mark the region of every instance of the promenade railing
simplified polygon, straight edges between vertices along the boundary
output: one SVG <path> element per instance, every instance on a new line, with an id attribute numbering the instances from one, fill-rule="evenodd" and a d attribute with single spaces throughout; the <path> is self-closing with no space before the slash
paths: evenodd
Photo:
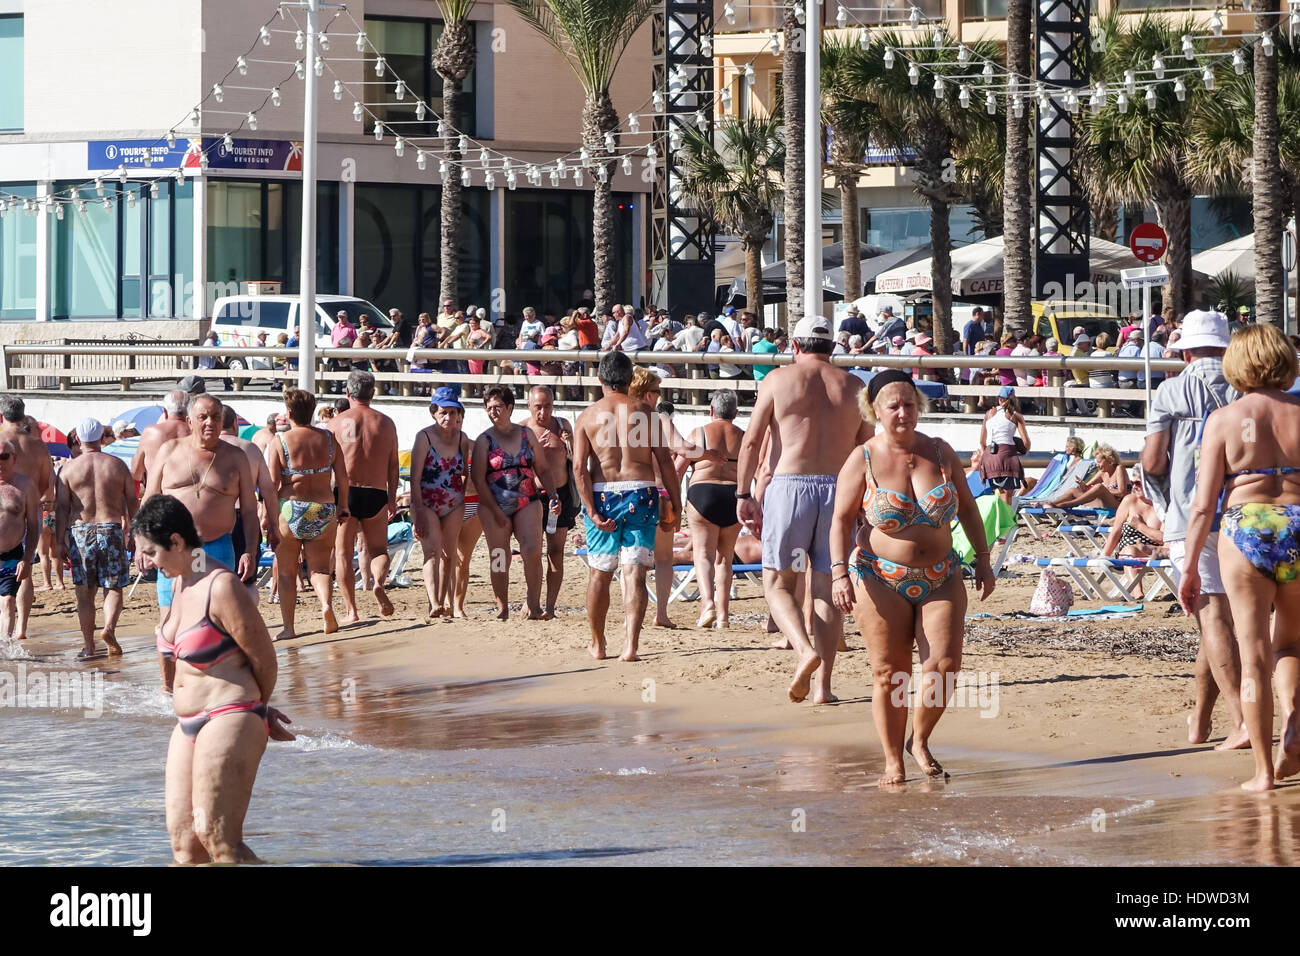
<path id="1" fill-rule="evenodd" d="M 107 341 L 95 344 L 29 344 L 0 346 L 0 386 L 4 391 L 34 394 L 79 392 L 115 384 L 113 391 L 159 394 L 186 374 L 203 377 L 211 392 L 241 392 L 249 388 L 297 384 L 297 351 L 283 348 L 237 348 Z M 416 398 L 440 384 L 460 384 L 463 398 L 472 402 L 494 383 L 510 386 L 521 396 L 531 385 L 550 385 L 561 402 L 593 403 L 602 395 L 596 369 L 603 353 L 597 351 L 350 349 L 317 349 L 314 376 L 318 395 L 340 390 L 350 371 L 358 366 L 371 370 L 385 395 Z M 1015 388 L 1029 418 L 1065 421 L 1072 418 L 1146 418 L 1144 388 L 1092 387 L 1077 381 L 1075 374 L 1098 370 L 1143 374 L 1143 360 L 1106 357 L 889 356 L 833 355 L 833 364 L 847 368 L 898 368 L 918 371 L 920 379 L 946 379 L 947 398 L 930 404 L 929 414 L 977 415 L 995 400 L 1000 384 L 963 384 L 953 370 L 1029 370 L 1035 380 L 1041 375 L 1047 384 Z M 752 377 L 750 366 L 781 366 L 794 360 L 792 355 L 684 352 L 643 350 L 627 353 L 635 364 L 661 366 L 672 373 L 662 380 L 662 397 L 685 409 L 707 407 L 711 391 L 725 386 L 738 392 L 742 405 L 752 404 L 759 385 Z M 1163 359 L 1149 363 L 1153 374 L 1177 374 L 1183 362 Z M 714 377 L 708 366 L 740 366 L 740 377 Z M 224 362 L 226 368 L 201 369 L 204 356 Z M 483 363 L 481 372 L 469 372 L 468 362 Z M 527 363 L 542 369 L 530 374 Z"/>

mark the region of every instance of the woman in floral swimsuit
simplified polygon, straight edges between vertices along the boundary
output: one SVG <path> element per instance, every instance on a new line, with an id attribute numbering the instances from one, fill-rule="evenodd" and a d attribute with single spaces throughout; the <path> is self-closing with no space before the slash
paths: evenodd
<path id="1" fill-rule="evenodd" d="M 429 603 L 428 618 L 443 616 L 442 596 L 454 592 L 458 567 L 457 543 L 465 516 L 465 499 L 471 443 L 461 430 L 464 412 L 455 387 L 443 386 L 436 389 L 429 403 L 433 424 L 418 432 L 412 448 L 412 468 L 419 467 L 418 494 L 412 494 L 411 504 L 414 528 L 424 556 L 424 580 Z"/>

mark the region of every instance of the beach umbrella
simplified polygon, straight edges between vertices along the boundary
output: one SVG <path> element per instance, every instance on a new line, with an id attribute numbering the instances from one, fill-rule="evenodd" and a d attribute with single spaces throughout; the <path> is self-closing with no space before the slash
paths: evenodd
<path id="1" fill-rule="evenodd" d="M 244 423 L 238 430 L 239 437 L 247 440 L 251 440 L 261 426 L 249 423 Z"/>
<path id="2" fill-rule="evenodd" d="M 1233 273 L 1242 281 L 1253 286 L 1255 277 L 1254 247 L 1255 247 L 1253 232 L 1195 254 L 1192 258 L 1193 269 L 1206 275 L 1216 277 L 1224 273 Z M 1296 280 L 1297 272 L 1292 270 L 1288 279 L 1294 284 Z"/>
<path id="3" fill-rule="evenodd" d="M 65 442 L 45 442 L 47 450 L 52 457 L 59 458 L 71 458 L 70 451 Z"/>
<path id="4" fill-rule="evenodd" d="M 163 406 L 159 404 L 134 408 L 115 416 L 112 422 L 125 421 L 131 423 L 139 431 L 143 431 L 144 428 L 161 420 L 164 412 Z"/>
<path id="5" fill-rule="evenodd" d="M 49 423 L 38 422 L 41 440 L 47 444 L 56 443 L 62 443 L 66 445 L 67 435 Z"/>
<path id="6" fill-rule="evenodd" d="M 140 439 L 136 437 L 120 439 L 101 449 L 106 453 L 120 459 L 129 466 L 138 448 Z"/>

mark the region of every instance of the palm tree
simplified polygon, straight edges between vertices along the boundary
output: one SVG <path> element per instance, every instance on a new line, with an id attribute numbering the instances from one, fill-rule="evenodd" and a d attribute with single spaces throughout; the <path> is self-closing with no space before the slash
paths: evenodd
<path id="1" fill-rule="evenodd" d="M 1191 160 L 1198 147 L 1193 132 L 1193 119 L 1205 98 L 1203 82 L 1197 74 L 1181 74 L 1186 98 L 1179 100 L 1169 81 L 1154 88 L 1154 106 L 1143 106 L 1146 97 L 1141 90 L 1126 99 L 1126 111 L 1120 111 L 1117 99 L 1109 99 L 1099 113 L 1088 115 L 1082 125 L 1081 147 L 1091 200 L 1095 203 L 1151 202 L 1168 237 L 1169 284 L 1165 301 L 1180 315 L 1192 306 L 1193 274 L 1191 266 L 1191 201 L 1196 192 Z M 1156 55 L 1169 60 L 1172 67 L 1182 36 L 1198 32 L 1191 20 L 1178 27 L 1162 16 L 1148 14 L 1130 30 L 1122 30 L 1117 10 L 1098 22 L 1098 33 L 1104 36 L 1104 49 L 1091 59 L 1095 78 L 1108 81 L 1129 71 L 1151 73 Z"/>
<path id="2" fill-rule="evenodd" d="M 1279 72 L 1276 51 L 1269 55 L 1257 40 L 1253 68 L 1256 95 L 1254 108 L 1252 208 L 1254 223 L 1255 284 L 1256 316 L 1258 321 L 1284 326 L 1283 274 L 1282 263 L 1283 198 L 1279 194 L 1281 167 L 1279 156 Z M 1255 28 L 1262 38 L 1275 39 L 1272 32 L 1278 23 L 1279 0 L 1257 0 Z"/>
<path id="3" fill-rule="evenodd" d="M 982 239 L 1005 235 L 1005 183 L 1006 130 L 1004 118 L 999 111 L 989 118 L 990 122 L 980 125 L 967 140 L 959 145 L 956 156 L 956 182 L 964 200 L 971 205 L 974 218 Z"/>
<path id="4" fill-rule="evenodd" d="M 441 185 L 441 256 L 440 301 L 459 301 L 460 238 L 462 221 L 461 157 L 458 134 L 462 115 L 463 83 L 476 65 L 476 51 L 468 17 L 477 0 L 437 0 L 443 16 L 443 26 L 433 54 L 433 65 L 443 82 L 443 117 L 450 128 L 447 144 L 447 173 Z"/>
<path id="5" fill-rule="evenodd" d="M 615 133 L 620 123 L 611 100 L 610 87 L 618 65 L 630 41 L 658 5 L 657 0 L 509 0 L 515 11 L 563 56 L 582 84 L 586 97 L 582 118 L 582 137 L 592 165 L 594 184 L 593 211 L 594 293 L 598 312 L 612 306 L 614 297 L 614 223 L 611 182 L 615 166 L 606 149 L 606 134 Z"/>
<path id="6" fill-rule="evenodd" d="M 820 48 L 820 64 L 822 97 L 821 120 L 829 128 L 830 140 L 828 171 L 834 174 L 839 191 L 842 228 L 842 243 L 844 250 L 845 298 L 850 302 L 862 294 L 861 260 L 854 252 L 860 244 L 860 225 L 858 185 L 875 120 L 875 107 L 850 80 L 850 63 L 866 55 L 857 41 L 826 34 Z"/>
<path id="7" fill-rule="evenodd" d="M 709 216 L 725 231 L 740 236 L 744 251 L 748 310 L 761 314 L 762 302 L 761 251 L 775 222 L 775 209 L 782 192 L 781 178 L 787 150 L 782 138 L 782 122 L 779 112 L 765 117 L 725 118 L 715 131 L 718 147 L 695 128 L 687 130 L 680 155 L 683 168 L 681 187 L 684 202 Z"/>
<path id="8" fill-rule="evenodd" d="M 808 201 L 803 147 L 805 132 L 804 80 L 806 31 L 796 18 L 794 4 L 784 6 L 781 100 L 776 106 L 786 119 L 786 142 L 789 146 L 784 157 L 784 182 L 786 186 L 783 216 L 785 229 L 783 254 L 786 265 L 787 297 L 787 320 L 791 331 L 804 312 L 803 280 L 804 262 L 804 222 L 805 206 Z M 813 186 L 819 198 L 821 183 Z"/>
<path id="9" fill-rule="evenodd" d="M 914 189 L 928 202 L 931 214 L 933 329 L 937 355 L 950 352 L 951 326 L 951 248 L 950 213 L 952 205 L 964 199 L 955 169 L 960 144 L 971 141 L 982 129 L 995 122 L 974 99 L 963 108 L 954 86 L 958 76 L 967 77 L 969 68 L 960 64 L 948 41 L 932 44 L 929 36 L 910 43 L 890 33 L 873 42 L 861 64 L 856 67 L 851 79 L 879 109 L 879 141 L 903 155 L 909 149 L 916 155 L 912 167 Z M 998 46 L 986 40 L 968 45 L 973 62 L 1000 61 Z M 938 75 L 954 80 L 944 82 L 937 97 L 933 83 Z M 973 97 L 978 97 L 978 82 L 963 79 Z M 888 52 L 892 67 L 885 66 Z M 910 65 L 918 65 L 910 77 Z"/>
<path id="10" fill-rule="evenodd" d="M 1031 193 L 1032 155 L 1029 140 L 1029 108 L 1024 108 L 1018 117 L 1014 109 L 1005 109 L 1005 144 L 1002 197 L 1002 221 L 1004 241 L 1004 324 L 1012 331 L 1028 331 L 1032 322 L 1031 305 L 1034 291 L 1032 285 L 1034 248 L 1031 217 L 1032 197 Z M 1031 40 L 1034 3 L 1030 0 L 1008 0 L 1006 66 L 1012 76 L 1024 78 L 1018 81 L 1027 94 L 1031 59 Z M 1026 94 L 1022 102 L 1027 104 L 1029 99 Z"/>

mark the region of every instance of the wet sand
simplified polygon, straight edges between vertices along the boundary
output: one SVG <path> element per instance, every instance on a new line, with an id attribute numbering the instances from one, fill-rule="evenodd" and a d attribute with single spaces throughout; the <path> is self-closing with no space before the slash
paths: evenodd
<path id="1" fill-rule="evenodd" d="M 815 862 L 932 863 L 1290 863 L 1300 828 L 1300 786 L 1262 797 L 1241 794 L 1236 785 L 1252 773 L 1249 751 L 1214 752 L 1226 720 L 1219 708 L 1210 745 L 1188 745 L 1185 720 L 1191 704 L 1195 630 L 1162 600 L 1129 620 L 1040 622 L 974 620 L 969 624 L 963 672 L 987 683 L 945 715 L 931 743 L 951 775 L 947 782 L 922 781 L 909 757 L 909 784 L 901 794 L 878 794 L 873 784 L 882 764 L 870 716 L 870 663 L 851 621 L 846 628 L 850 649 L 836 659 L 834 688 L 842 702 L 824 707 L 785 700 L 794 656 L 770 648 L 760 586 L 740 581 L 729 630 L 696 630 L 697 601 L 669 606 L 679 629 L 645 628 L 639 663 L 620 662 L 622 613 L 616 585 L 607 631 L 610 660 L 595 661 L 586 653 L 585 566 L 570 556 L 558 619 L 549 622 L 495 621 L 482 545 L 470 580 L 469 619 L 422 623 L 424 593 L 416 571 L 411 587 L 391 590 L 397 615 L 380 620 L 372 596 L 361 596 L 363 622 L 325 636 L 312 599 L 301 599 L 298 639 L 280 645 L 280 678 L 274 699 L 312 736 L 408 754 L 447 753 L 500 786 L 482 799 L 506 803 L 546 779 L 528 805 L 557 830 L 545 840 L 525 838 L 498 862 L 546 861 L 545 845 L 622 847 L 629 863 L 647 851 L 666 862 L 702 862 L 683 841 L 680 826 L 722 827 L 715 838 L 735 841 L 738 862 L 784 859 Z M 150 633 L 157 614 L 152 586 L 141 584 L 118 629 L 128 656 L 91 663 L 145 687 L 156 677 Z M 70 661 L 79 646 L 70 592 L 39 593 L 29 653 L 51 661 Z M 1037 576 L 1000 578 L 995 596 L 970 612 L 999 613 L 1027 608 Z M 601 841 L 571 830 L 585 815 L 601 815 Z M 810 849 L 804 834 L 848 834 L 847 843 Z M 308 853 L 308 859 L 371 862 L 337 848 Z M 470 839 L 461 853 L 427 862 L 478 862 Z M 253 811 L 273 831 L 275 811 L 258 798 Z M 674 831 L 664 819 L 665 808 L 680 805 L 682 817 Z M 515 562 L 511 597 L 522 600 L 522 573 Z M 269 628 L 278 631 L 279 609 L 262 603 Z M 601 863 L 622 855 L 592 851 Z"/>

